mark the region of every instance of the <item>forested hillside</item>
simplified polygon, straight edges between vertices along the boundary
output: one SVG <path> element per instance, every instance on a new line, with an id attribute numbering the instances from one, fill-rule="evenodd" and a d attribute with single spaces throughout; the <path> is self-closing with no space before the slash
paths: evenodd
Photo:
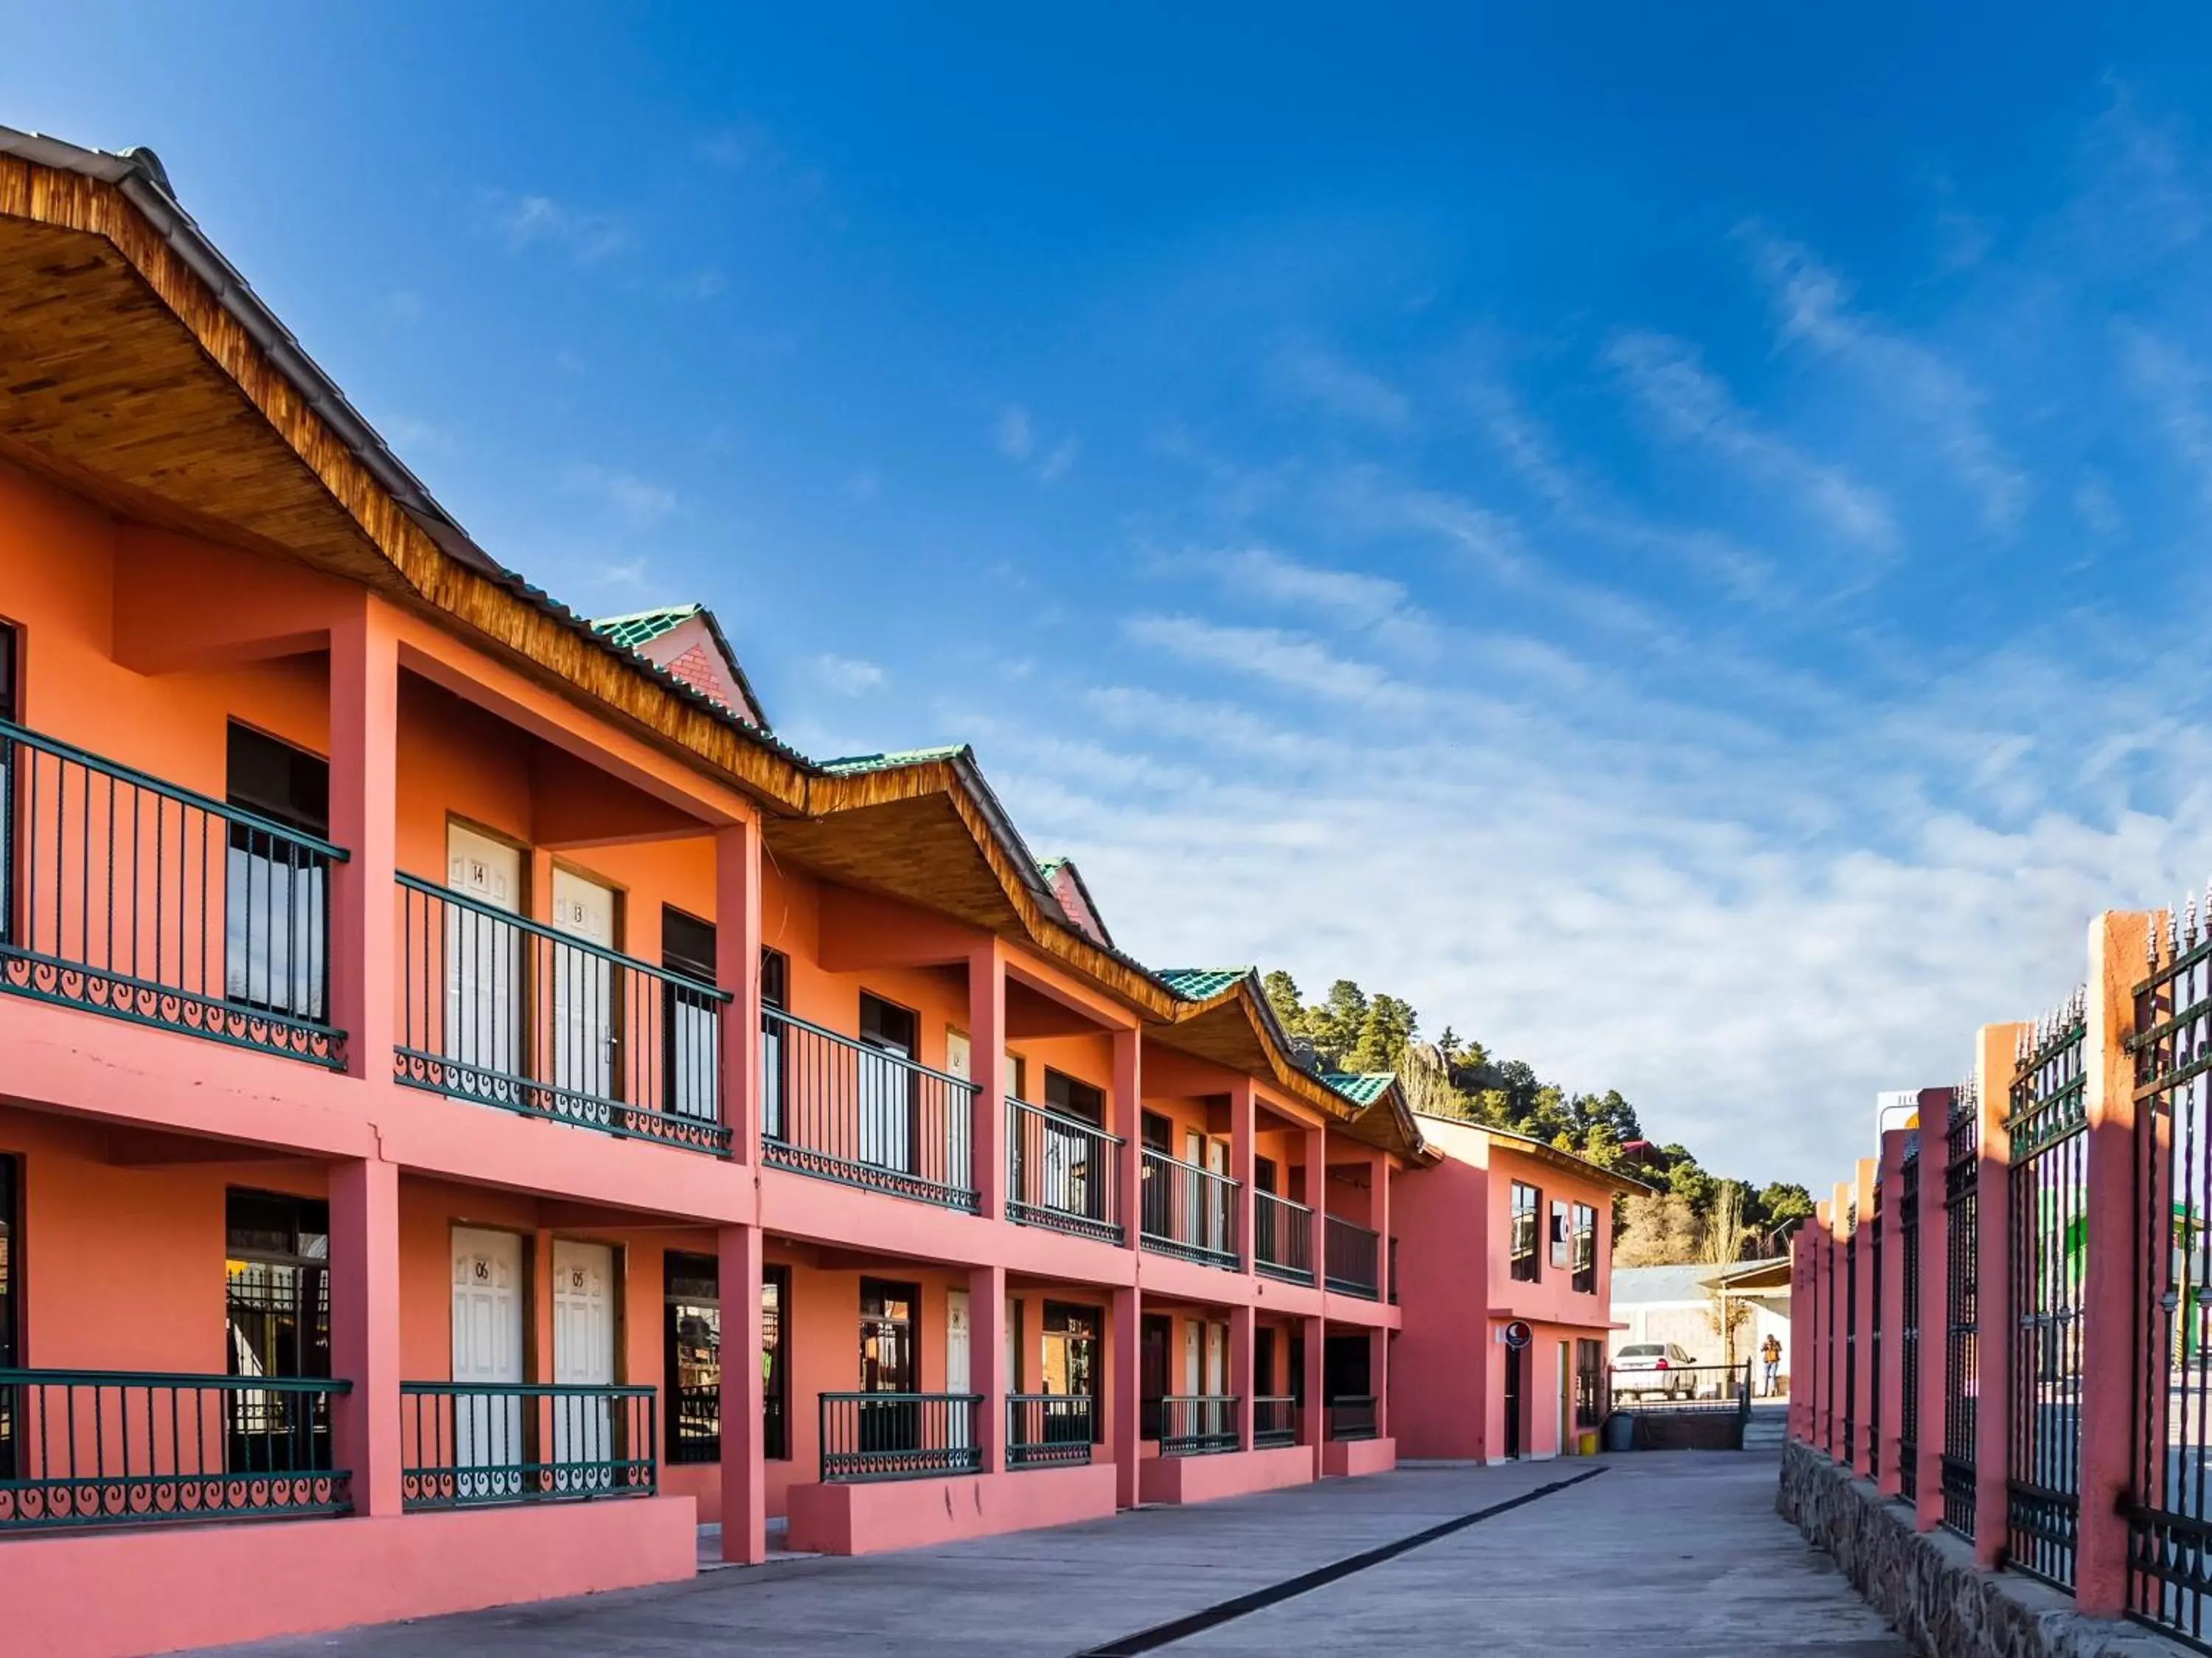
<path id="1" fill-rule="evenodd" d="M 1812 1198 L 1802 1186 L 1781 1181 L 1765 1184 L 1707 1170 L 1684 1144 L 1652 1141 L 1632 1105 L 1617 1091 L 1572 1094 L 1516 1059 L 1498 1059 L 1482 1044 L 1447 1025 L 1433 1039 L 1423 1039 L 1419 1013 L 1407 1003 L 1385 993 L 1367 994 L 1353 981 L 1339 979 L 1322 999 L 1308 1004 L 1290 974 L 1279 971 L 1265 975 L 1265 993 L 1289 1034 L 1310 1041 L 1323 1070 L 1397 1072 L 1416 1111 L 1466 1119 L 1537 1137 L 1610 1168 L 1618 1167 L 1660 1188 L 1654 1195 L 1631 1197 L 1617 1204 L 1614 1264 L 1621 1266 L 1726 1260 L 1773 1253 L 1777 1238 L 1812 1211 Z M 1647 1146 L 1624 1157 L 1623 1147 Z"/>

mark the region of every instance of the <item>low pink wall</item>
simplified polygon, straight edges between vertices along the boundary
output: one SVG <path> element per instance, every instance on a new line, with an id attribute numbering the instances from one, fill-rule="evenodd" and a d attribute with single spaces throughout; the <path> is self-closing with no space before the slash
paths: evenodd
<path id="1" fill-rule="evenodd" d="M 1362 1441 L 1329 1442 L 1324 1445 L 1323 1470 L 1325 1476 L 1334 1478 L 1361 1476 L 1393 1470 L 1397 1465 L 1396 1441 L 1390 1438 L 1377 1438 Z"/>
<path id="2" fill-rule="evenodd" d="M 1140 1499 L 1145 1502 L 1173 1504 L 1195 1503 L 1309 1483 L 1313 1479 L 1313 1454 L 1310 1446 L 1292 1446 L 1243 1452 L 1148 1460 L 1141 1466 L 1139 1482 Z"/>
<path id="3" fill-rule="evenodd" d="M 1110 1517 L 1116 1510 L 1115 1467 L 1109 1462 L 1068 1468 L 1022 1470 L 999 1474 L 873 1483 L 796 1484 L 789 1490 L 789 1548 L 842 1555 L 873 1553 Z"/>
<path id="4" fill-rule="evenodd" d="M 0 1547 L 0 1649 L 45 1658 L 115 1658 L 316 1631 L 690 1579 L 696 1571 L 696 1511 L 690 1498 L 663 1497 L 368 1518 L 285 1521 L 10 1539 Z"/>

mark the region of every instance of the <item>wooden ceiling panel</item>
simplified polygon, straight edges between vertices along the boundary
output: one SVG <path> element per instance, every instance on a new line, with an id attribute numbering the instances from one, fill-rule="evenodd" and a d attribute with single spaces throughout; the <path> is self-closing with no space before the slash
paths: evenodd
<path id="1" fill-rule="evenodd" d="M 773 855 L 817 875 L 930 908 L 991 932 L 1016 936 L 1025 933 L 1016 911 L 947 794 L 934 793 L 862 807 L 807 820 L 767 819 L 764 825 L 766 847 Z"/>

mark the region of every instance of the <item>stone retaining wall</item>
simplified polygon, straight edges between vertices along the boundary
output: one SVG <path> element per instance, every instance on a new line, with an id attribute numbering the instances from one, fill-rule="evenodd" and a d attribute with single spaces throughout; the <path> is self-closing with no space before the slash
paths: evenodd
<path id="1" fill-rule="evenodd" d="M 2188 1649 L 2137 1624 L 2081 1617 L 2065 1595 L 2029 1579 L 1977 1568 L 1970 1545 L 1947 1532 L 1916 1533 L 1905 1504 L 1880 1497 L 1871 1482 L 1854 1477 L 1822 1454 L 1793 1442 L 1784 1448 L 1777 1510 L 1834 1560 L 1853 1585 L 1918 1653 L 1938 1658 L 2187 1658 Z"/>

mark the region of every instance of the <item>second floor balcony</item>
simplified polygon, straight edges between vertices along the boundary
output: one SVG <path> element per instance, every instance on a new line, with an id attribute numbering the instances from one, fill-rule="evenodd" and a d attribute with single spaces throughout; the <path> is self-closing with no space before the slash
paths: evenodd
<path id="1" fill-rule="evenodd" d="M 763 1022 L 763 1159 L 770 1166 L 970 1212 L 980 1206 L 972 1161 L 975 1088 L 964 1079 L 920 1065 L 902 1054 L 826 1029 L 774 1008 L 765 1008 Z"/>
<path id="2" fill-rule="evenodd" d="M 1148 1147 L 1143 1154 L 1141 1242 L 1146 1249 L 1234 1271 L 1241 1266 L 1236 1201 L 1241 1183 L 1230 1176 Z"/>
<path id="3" fill-rule="evenodd" d="M 1255 1269 L 1262 1275 L 1310 1286 L 1315 1282 L 1313 1259 L 1313 1216 L 1310 1208 L 1262 1190 L 1255 1193 L 1254 1254 Z"/>
<path id="4" fill-rule="evenodd" d="M 1330 1291 L 1370 1300 L 1378 1299 L 1381 1280 L 1378 1272 L 1381 1240 L 1376 1230 L 1334 1214 L 1326 1219 L 1325 1284 Z"/>
<path id="5" fill-rule="evenodd" d="M 1006 1100 L 1009 1183 L 1006 1210 L 1010 1219 L 1118 1244 L 1125 1236 L 1121 1199 L 1121 1155 L 1124 1141 L 1092 1124 L 1049 1108 L 1012 1099 Z"/>
<path id="6" fill-rule="evenodd" d="M 721 1153 L 730 1146 L 720 1079 L 720 1022 L 729 994 L 680 973 L 621 954 L 580 934 L 522 917 L 469 895 L 403 874 L 398 879 L 397 951 L 401 980 L 394 1074 L 401 1082 L 483 1104 L 633 1137 Z"/>

